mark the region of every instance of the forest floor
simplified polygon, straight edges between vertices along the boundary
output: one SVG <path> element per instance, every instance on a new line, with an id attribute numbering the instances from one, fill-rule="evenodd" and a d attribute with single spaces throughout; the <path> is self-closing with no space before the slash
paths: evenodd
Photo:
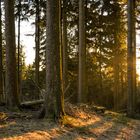
<path id="1" fill-rule="evenodd" d="M 31 110 L 33 111 L 26 110 L 21 112 L 9 112 L 3 108 L 1 106 L 0 109 L 0 140 L 140 140 L 140 120 L 138 120 L 130 119 L 121 114 L 116 113 L 108 111 L 104 113 L 95 113 L 92 109 L 92 108 L 86 105 L 82 105 L 76 106 L 70 104 L 66 104 L 66 113 L 70 115 L 65 117 L 64 125 L 57 124 L 47 119 L 36 119 L 36 117 L 34 117 L 39 112 Z"/>

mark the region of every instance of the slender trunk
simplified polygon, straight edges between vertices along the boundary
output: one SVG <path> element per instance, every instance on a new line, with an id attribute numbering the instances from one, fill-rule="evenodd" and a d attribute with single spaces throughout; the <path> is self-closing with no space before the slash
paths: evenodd
<path id="1" fill-rule="evenodd" d="M 20 97 L 21 95 L 21 71 L 20 62 L 21 64 L 20 59 L 20 25 L 21 19 L 20 21 L 21 7 L 21 0 L 19 0 L 18 9 L 18 92 Z"/>
<path id="2" fill-rule="evenodd" d="M 133 12 L 133 102 L 134 112 L 136 109 L 136 98 L 137 94 L 136 81 L 136 30 L 135 25 L 136 27 L 135 23 L 136 25 L 136 17 L 135 12 L 136 4 L 136 0 L 134 0 L 133 3 L 134 3 Z"/>
<path id="3" fill-rule="evenodd" d="M 102 79 L 103 81 L 102 76 L 102 54 L 101 43 L 100 41 L 99 54 L 99 58 L 100 56 L 99 61 L 99 68 L 100 82 L 100 92 L 102 95 L 103 91 L 103 83 Z M 100 39 L 101 41 L 101 38 Z"/>
<path id="4" fill-rule="evenodd" d="M 122 100 L 118 97 L 120 97 L 120 62 L 121 64 L 120 59 L 120 51 L 121 45 L 120 38 L 118 38 L 120 25 L 120 19 L 116 19 L 118 18 L 114 19 L 114 21 L 116 25 L 114 32 L 114 48 L 113 50 L 114 54 L 113 52 L 114 60 L 113 68 L 114 74 L 114 110 L 117 111 L 119 110 L 120 106 L 120 100 Z M 115 16 L 118 17 L 119 17 L 120 13 L 119 9 L 115 11 Z M 117 5 L 117 2 L 116 3 Z"/>
<path id="5" fill-rule="evenodd" d="M 115 40 L 116 44 L 115 42 L 114 56 L 114 110 L 117 111 L 119 110 L 119 100 L 120 102 L 119 96 L 120 92 L 120 88 L 119 83 L 120 85 L 119 72 L 119 46 L 117 44 L 117 39 L 115 36 Z"/>
<path id="6" fill-rule="evenodd" d="M 6 40 L 6 87 L 7 105 L 11 108 L 15 106 L 18 106 L 19 104 L 17 88 L 17 81 L 16 64 L 16 52 L 15 35 L 15 28 L 14 5 L 14 0 L 6 0 L 4 1 L 5 7 L 5 22 Z"/>
<path id="7" fill-rule="evenodd" d="M 1 4 L 1 0 L 0 1 L 0 103 L 4 102 L 3 101 L 3 61 L 2 48 L 2 18 L 1 20 L 2 15 Z"/>
<path id="8" fill-rule="evenodd" d="M 39 7 L 40 3 L 39 0 L 36 0 L 36 17 L 35 21 L 36 19 L 35 23 L 35 27 L 36 25 L 35 30 L 35 45 L 36 51 L 35 56 L 36 54 L 35 59 L 35 81 L 38 86 L 39 84 L 39 63 L 40 59 L 39 56 L 40 42 L 40 29 L 39 25 L 40 19 L 40 7 L 39 9 L 40 5 Z"/>
<path id="9" fill-rule="evenodd" d="M 80 0 L 79 3 L 79 83 L 78 90 L 79 88 L 78 93 L 78 101 L 80 104 L 83 100 L 83 96 L 86 95 L 86 50 L 85 35 L 85 2 L 84 0 Z"/>
<path id="10" fill-rule="evenodd" d="M 60 40 L 59 45 L 60 43 L 59 52 L 60 52 L 59 55 L 60 63 L 59 61 L 60 71 L 59 69 L 60 73 L 59 71 L 60 79 L 60 95 L 57 96 L 57 98 L 59 102 L 58 101 L 59 109 L 58 107 L 59 111 L 59 116 L 63 116 L 65 115 L 64 106 L 64 95 L 65 89 L 63 81 L 63 49 L 62 34 L 62 29 L 63 31 L 62 26 L 62 15 L 63 17 L 62 8 L 62 0 L 60 0 L 59 3 L 59 42 Z M 66 87 L 67 79 L 67 57 L 66 55 L 66 60 L 64 61 L 66 61 L 65 68 L 66 75 L 65 78 L 65 85 Z M 66 30 L 66 37 L 65 35 L 66 39 L 65 41 L 66 45 L 65 43 L 66 47 L 65 45 L 66 49 L 66 53 L 67 55 L 67 25 L 66 27 L 64 30 Z M 66 5 L 66 1 L 68 0 L 64 0 L 65 2 L 65 7 Z M 64 24 L 68 25 L 66 23 Z"/>
<path id="11" fill-rule="evenodd" d="M 134 114 L 134 93 L 135 95 L 134 90 L 134 66 L 135 68 L 134 63 L 134 37 L 133 39 L 134 35 L 133 33 L 134 29 L 133 13 L 134 11 L 134 1 L 132 0 L 128 0 L 128 38 L 127 43 L 128 41 L 127 52 L 128 50 L 127 63 L 128 66 L 127 71 L 127 72 L 128 90 L 127 88 L 128 95 L 127 110 L 128 116 L 132 117 Z"/>
<path id="12" fill-rule="evenodd" d="M 114 60 L 113 64 L 114 62 L 113 66 L 114 82 L 113 88 L 114 86 L 114 109 L 115 111 L 119 111 L 121 109 L 122 105 L 123 97 L 121 89 L 122 85 L 121 87 L 121 70 L 122 66 L 121 68 L 123 62 L 120 62 L 124 60 L 121 60 L 121 57 L 123 52 L 122 48 L 122 44 L 123 40 L 121 39 L 120 39 L 122 24 L 122 18 L 121 20 L 122 16 L 121 15 L 122 11 L 118 2 L 119 1 L 114 1 L 116 6 L 116 10 L 114 12 L 114 17 L 118 17 L 119 18 L 115 18 L 114 21 L 115 25 L 114 29 L 112 29 L 114 33 L 114 42 L 113 55 L 114 59 L 113 62 Z"/>
<path id="13" fill-rule="evenodd" d="M 103 93 L 103 84 L 102 79 L 103 81 L 102 76 L 102 30 L 100 30 L 99 34 L 100 32 L 99 37 L 99 46 L 100 44 L 99 49 L 99 67 L 100 81 L 100 93 L 104 94 Z M 101 17 L 99 21 L 101 26 L 102 22 L 103 11 L 101 8 Z"/>
<path id="14" fill-rule="evenodd" d="M 67 44 L 67 10 L 66 9 L 67 5 L 67 1 L 65 0 L 63 0 L 63 4 L 62 15 L 62 22 L 63 20 L 62 25 L 62 39 L 63 53 L 63 84 L 64 92 L 66 88 L 68 83 L 68 59 Z"/>

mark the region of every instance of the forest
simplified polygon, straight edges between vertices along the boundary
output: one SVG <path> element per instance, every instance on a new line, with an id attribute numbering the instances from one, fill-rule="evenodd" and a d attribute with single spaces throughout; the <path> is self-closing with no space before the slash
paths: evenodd
<path id="1" fill-rule="evenodd" d="M 140 0 L 0 0 L 0 140 L 92 140 L 139 140 L 140 138 L 140 45 Z M 23 23 L 33 26 L 32 30 L 33 34 L 28 33 L 23 35 L 26 36 L 25 42 L 30 42 L 25 46 L 22 40 L 22 31 L 30 27 L 22 27 Z M 30 52 L 30 60 L 34 52 L 35 55 L 34 61 L 30 64 L 26 63 L 26 55 L 25 48 Z M 30 38 L 34 38 L 34 43 L 33 52 L 28 49 L 32 46 Z"/>

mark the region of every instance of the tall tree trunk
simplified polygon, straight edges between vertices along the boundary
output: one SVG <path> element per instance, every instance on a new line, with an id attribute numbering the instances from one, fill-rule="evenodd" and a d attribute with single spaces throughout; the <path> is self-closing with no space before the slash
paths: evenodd
<path id="1" fill-rule="evenodd" d="M 15 26 L 14 9 L 14 0 L 6 0 L 4 1 L 5 7 L 5 22 L 6 40 L 6 87 L 7 105 L 11 108 L 15 106 L 19 105 L 18 95 L 17 88 L 17 81 L 16 64 L 16 53 L 15 36 Z"/>
<path id="2" fill-rule="evenodd" d="M 100 92 L 102 95 L 104 91 L 103 90 L 103 84 L 102 71 L 102 30 L 100 30 L 99 35 L 99 46 L 100 44 L 99 49 L 99 70 L 100 80 L 100 84 L 99 82 L 100 86 Z M 101 26 L 102 24 L 103 10 L 104 9 L 101 9 L 101 16 L 99 21 L 100 23 Z M 108 102 L 107 99 L 106 102 Z"/>
<path id="3" fill-rule="evenodd" d="M 21 19 L 20 21 L 21 9 L 21 0 L 18 0 L 19 4 L 18 2 L 18 92 L 21 97 L 21 71 L 22 67 L 21 69 L 20 64 L 23 62 L 20 62 L 20 25 Z"/>
<path id="4" fill-rule="evenodd" d="M 102 51 L 101 47 L 102 47 L 101 41 L 101 37 L 100 36 L 100 40 L 99 44 L 100 42 L 99 51 L 99 71 L 100 81 L 99 85 L 100 83 L 100 93 L 103 94 L 103 84 L 102 71 Z"/>
<path id="5" fill-rule="evenodd" d="M 114 32 L 114 42 L 113 55 L 114 59 L 113 64 L 114 62 L 113 66 L 114 76 L 114 110 L 117 111 L 119 110 L 120 106 L 120 99 L 121 101 L 120 96 L 120 62 L 121 64 L 120 59 L 120 52 L 121 44 L 119 36 L 118 38 L 119 34 L 120 22 L 121 19 L 116 18 L 115 20 L 114 18 L 114 23 L 116 24 Z M 120 17 L 120 12 L 118 7 L 114 14 L 116 17 Z M 116 6 L 118 5 L 118 1 L 115 1 Z"/>
<path id="6" fill-rule="evenodd" d="M 40 5 L 39 7 L 40 3 L 39 0 L 36 0 L 36 17 L 35 21 L 36 19 L 35 24 L 35 46 L 36 50 L 35 57 L 35 81 L 38 86 L 39 84 L 39 63 L 40 59 L 39 56 L 40 42 L 40 28 L 39 24 L 40 20 Z"/>
<path id="7" fill-rule="evenodd" d="M 135 89 L 136 84 L 134 84 L 136 79 L 135 79 L 136 77 L 134 76 L 135 71 L 135 67 L 136 67 L 134 59 L 135 59 L 135 45 L 134 30 L 135 26 L 134 19 L 134 0 L 128 0 L 128 41 L 127 39 L 128 45 L 127 51 L 128 55 L 127 62 L 128 67 L 127 72 L 128 88 L 127 90 L 128 94 L 128 105 L 127 103 L 128 107 L 127 110 L 128 116 L 132 117 L 134 114 L 134 99 L 136 92 L 135 94 L 136 90 L 135 92 L 136 87 Z"/>
<path id="8" fill-rule="evenodd" d="M 47 28 L 46 32 L 47 30 L 46 56 L 46 91 L 44 107 L 40 115 L 40 117 L 44 117 L 46 115 L 47 117 L 54 116 L 56 120 L 57 119 L 60 119 L 64 114 L 64 109 L 63 104 L 64 100 L 62 94 L 61 80 L 60 61 L 60 29 L 59 31 L 60 23 L 60 0 L 50 0 L 52 1 L 47 1 L 47 24 L 46 22 Z M 45 112 L 47 113 L 42 113 Z"/>
<path id="9" fill-rule="evenodd" d="M 68 53 L 67 50 L 68 52 L 67 48 L 68 50 L 67 45 L 67 9 L 66 11 L 67 4 L 67 0 L 63 0 L 63 4 L 62 15 L 62 39 L 63 53 L 63 84 L 64 92 L 68 84 Z"/>
<path id="10" fill-rule="evenodd" d="M 118 59 L 119 55 L 119 47 L 118 44 L 117 46 L 115 42 L 114 56 L 114 110 L 117 111 L 119 110 L 119 100 L 122 100 L 120 99 L 119 99 L 120 91 L 120 87 L 119 84 L 120 86 L 119 72 L 119 59 L 118 61 L 119 57 Z"/>
<path id="11" fill-rule="evenodd" d="M 2 64 L 3 60 L 2 49 L 2 17 L 1 19 L 2 15 L 1 4 L 1 0 L 0 1 L 0 103 L 4 102 L 3 101 L 3 62 Z"/>
<path id="12" fill-rule="evenodd" d="M 136 80 L 136 26 L 135 28 L 136 24 L 136 11 L 135 13 L 136 7 L 136 0 L 133 0 L 133 80 L 134 78 L 133 83 L 133 103 L 134 111 L 136 111 L 136 105 L 137 99 L 136 101 L 137 97 L 136 99 L 137 95 Z"/>
<path id="13" fill-rule="evenodd" d="M 83 98 L 86 94 L 86 50 L 85 35 L 85 1 L 83 0 L 79 0 L 79 79 L 78 94 L 78 101 L 79 103 L 83 101 L 83 99 L 86 100 Z"/>

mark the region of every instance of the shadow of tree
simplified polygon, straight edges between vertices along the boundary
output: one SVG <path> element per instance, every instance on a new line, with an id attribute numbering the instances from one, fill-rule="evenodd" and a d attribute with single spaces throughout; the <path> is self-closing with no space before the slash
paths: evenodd
<path id="1" fill-rule="evenodd" d="M 13 139 L 17 139 L 15 140 L 22 139 L 24 140 L 33 139 L 39 140 L 37 139 L 46 140 L 52 139 L 55 140 L 66 140 L 64 139 L 70 140 L 74 140 L 79 138 L 86 139 L 107 140 L 111 140 L 116 139 L 116 138 L 129 140 L 129 135 L 133 131 L 127 132 L 127 124 L 123 124 L 117 121 L 115 121 L 111 119 L 105 119 L 105 117 L 99 117 L 98 115 L 98 119 L 93 116 L 93 118 L 81 119 L 83 118 L 74 118 L 74 121 L 70 120 L 66 125 L 62 126 L 56 124 L 50 120 L 46 119 L 40 120 L 32 118 L 28 119 L 23 119 L 21 118 L 8 120 L 10 121 L 5 124 L 0 125 L 0 139 L 6 139 L 4 140 Z"/>
<path id="2" fill-rule="evenodd" d="M 125 128 L 125 126 L 123 125 L 119 126 L 118 127 L 117 122 L 113 122 L 107 121 L 107 122 L 103 120 L 99 120 L 101 121 L 98 121 L 94 123 L 87 125 L 79 127 L 74 127 L 66 133 L 63 134 L 56 138 L 58 140 L 67 139 L 68 135 L 72 137 L 71 138 L 72 140 L 80 138 L 87 139 L 93 139 L 91 138 L 98 140 L 112 140 L 116 138 L 117 138 L 117 137 L 121 131 L 121 130 Z M 123 135 L 121 135 L 120 137 L 121 140 L 121 136 L 123 137 Z M 125 139 L 128 140 L 130 139 Z M 76 135 L 73 135 L 74 134 Z"/>
<path id="3" fill-rule="evenodd" d="M 40 132 L 52 130 L 55 128 L 56 130 L 59 126 L 55 124 L 55 123 L 50 120 L 45 119 L 41 120 L 35 119 L 29 119 L 31 120 L 27 119 L 28 120 L 16 119 L 17 120 L 12 119 L 14 120 L 9 120 L 6 124 L 2 125 L 0 125 L 0 139 L 5 138 L 10 138 L 25 135 L 23 134 L 31 133 L 36 131 L 40 131 Z"/>

